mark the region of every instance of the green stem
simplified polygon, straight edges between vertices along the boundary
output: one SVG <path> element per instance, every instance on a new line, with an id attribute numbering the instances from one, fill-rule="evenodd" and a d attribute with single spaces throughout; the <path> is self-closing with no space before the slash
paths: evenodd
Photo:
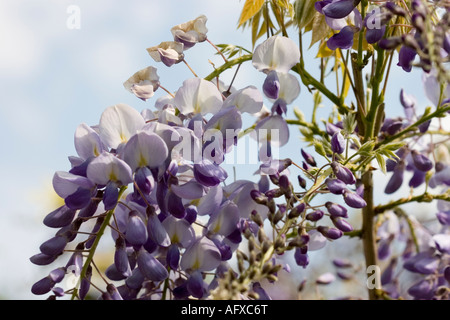
<path id="1" fill-rule="evenodd" d="M 95 253 L 101 238 L 103 235 L 107 226 L 109 225 L 109 222 L 114 213 L 116 207 L 115 207 L 107 212 L 103 222 L 98 231 L 95 239 L 89 251 L 88 257 L 87 257 L 85 262 L 81 271 L 79 283 L 86 277 L 87 271 L 92 262 Z M 123 194 L 127 188 L 126 186 L 122 186 L 119 191 L 118 199 L 120 199 Z M 78 293 L 78 288 L 74 288 L 71 299 L 74 300 Z"/>
<path id="2" fill-rule="evenodd" d="M 383 213 L 388 210 L 393 209 L 397 207 L 408 203 L 415 202 L 421 203 L 422 202 L 430 202 L 434 200 L 439 200 L 450 201 L 450 192 L 446 192 L 448 193 L 440 194 L 435 194 L 435 195 L 427 193 L 412 197 L 397 199 L 399 200 L 392 201 L 384 205 L 379 205 L 374 208 L 374 210 L 375 214 L 379 214 Z"/>
<path id="3" fill-rule="evenodd" d="M 214 71 L 204 78 L 205 80 L 210 81 L 218 76 L 226 70 L 236 65 L 240 64 L 244 62 L 252 59 L 252 54 L 247 54 L 232 60 L 230 60 L 214 70 Z"/>

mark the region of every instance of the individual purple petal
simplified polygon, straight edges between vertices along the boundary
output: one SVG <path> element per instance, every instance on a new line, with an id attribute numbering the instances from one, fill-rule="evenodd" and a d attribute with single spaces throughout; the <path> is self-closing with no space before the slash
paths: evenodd
<path id="1" fill-rule="evenodd" d="M 289 138 L 289 130 L 286 123 L 285 119 L 279 115 L 273 115 L 263 119 L 256 125 L 255 130 L 255 134 L 250 136 L 254 138 L 261 144 L 269 143 L 271 145 L 280 147 L 284 145 L 288 142 Z M 262 159 L 265 160 L 265 158 Z"/>
<path id="2" fill-rule="evenodd" d="M 92 273 L 92 267 L 89 265 L 87 269 L 86 275 L 85 277 L 81 279 L 79 292 L 78 293 L 80 300 L 84 300 L 88 293 L 90 288 Z"/>
<path id="3" fill-rule="evenodd" d="M 393 174 L 389 180 L 385 188 L 385 193 L 387 194 L 391 194 L 397 191 L 401 186 L 403 182 L 405 163 L 402 161 L 400 161 L 397 166 L 396 166 Z"/>
<path id="4" fill-rule="evenodd" d="M 445 226 L 449 226 L 450 224 L 450 211 L 441 211 L 436 214 L 438 220 L 441 224 Z"/>
<path id="5" fill-rule="evenodd" d="M 141 218 L 137 211 L 131 210 L 129 214 L 128 222 L 126 228 L 125 234 L 127 242 L 134 246 L 139 246 L 144 244 L 147 240 L 148 235 L 146 226 L 144 222 Z"/>
<path id="6" fill-rule="evenodd" d="M 425 280 L 421 280 L 408 289 L 408 293 L 412 296 L 417 299 L 423 299 L 427 300 L 431 299 L 434 295 L 435 286 L 433 285 L 431 281 L 427 280 L 423 279 Z"/>
<path id="7" fill-rule="evenodd" d="M 436 247 L 441 253 L 446 254 L 444 253 L 450 254 L 450 235 L 448 234 L 437 234 L 433 236 L 433 239 L 436 245 Z"/>
<path id="8" fill-rule="evenodd" d="M 309 263 L 309 258 L 307 253 L 302 253 L 302 251 L 300 248 L 296 248 L 294 253 L 294 257 L 297 265 L 302 267 L 305 268 Z"/>
<path id="9" fill-rule="evenodd" d="M 258 300 L 272 300 L 272 299 L 267 293 L 264 289 L 259 282 L 254 282 L 252 285 L 252 289 L 257 295 L 258 293 Z"/>
<path id="10" fill-rule="evenodd" d="M 52 182 L 55 192 L 62 198 L 66 198 L 76 192 L 80 188 L 86 189 L 90 189 L 94 187 L 94 183 L 92 181 L 85 177 L 69 173 L 69 172 L 58 171 L 54 174 Z"/>
<path id="11" fill-rule="evenodd" d="M 419 260 L 414 264 L 415 271 L 422 274 L 433 274 L 437 269 L 439 265 L 439 260 L 437 257 L 433 257 L 429 256 Z"/>
<path id="12" fill-rule="evenodd" d="M 424 171 L 418 170 L 414 170 L 413 176 L 412 177 L 409 182 L 409 186 L 413 188 L 416 188 L 423 184 L 425 182 L 426 174 Z"/>
<path id="13" fill-rule="evenodd" d="M 336 19 L 344 18 L 345 17 L 351 13 L 355 7 L 359 4 L 360 0 L 339 0 L 331 3 L 322 7 L 322 11 L 325 16 Z"/>
<path id="14" fill-rule="evenodd" d="M 105 210 L 112 210 L 116 206 L 119 199 L 119 192 L 117 184 L 113 182 L 109 182 L 106 186 L 103 197 L 103 202 Z"/>
<path id="15" fill-rule="evenodd" d="M 324 181 L 327 185 L 328 189 L 331 193 L 339 195 L 343 194 L 346 189 L 347 191 L 347 185 L 342 181 L 338 179 L 334 179 L 328 178 Z"/>
<path id="16" fill-rule="evenodd" d="M 201 162 L 194 164 L 194 175 L 197 181 L 202 184 L 206 186 L 211 187 L 215 186 L 224 181 L 228 176 L 226 171 L 222 168 L 216 164 L 207 159 L 201 160 Z"/>
<path id="17" fill-rule="evenodd" d="M 429 158 L 415 150 L 414 149 L 411 153 L 414 164 L 416 168 L 420 170 L 425 172 L 431 170 L 433 167 L 434 166 L 432 161 Z"/>
<path id="18" fill-rule="evenodd" d="M 52 290 L 53 294 L 57 297 L 63 297 L 65 294 L 65 292 L 63 288 L 59 287 L 53 287 Z"/>
<path id="19" fill-rule="evenodd" d="M 382 49 L 387 50 L 391 50 L 396 48 L 396 47 L 402 43 L 402 38 L 399 36 L 396 37 L 394 36 L 395 37 L 383 38 L 380 41 L 379 39 L 378 46 Z"/>
<path id="20" fill-rule="evenodd" d="M 393 258 L 390 262 L 386 268 L 383 272 L 381 276 L 381 283 L 383 286 L 386 285 L 392 281 L 394 272 L 397 265 L 397 259 L 395 258 Z"/>
<path id="21" fill-rule="evenodd" d="M 171 191 L 169 191 L 167 208 L 169 213 L 175 217 L 180 219 L 185 217 L 184 216 L 186 215 L 186 211 L 181 198 Z"/>
<path id="22" fill-rule="evenodd" d="M 202 298 L 205 292 L 204 289 L 204 283 L 202 275 L 199 271 L 195 271 L 188 278 L 186 283 L 188 292 L 194 297 L 199 299 Z"/>
<path id="23" fill-rule="evenodd" d="M 386 26 L 384 25 L 380 27 L 382 28 L 376 28 L 368 29 L 367 28 L 365 37 L 367 42 L 367 43 L 372 44 L 378 42 L 383 36 L 385 32 L 386 28 Z"/>
<path id="24" fill-rule="evenodd" d="M 343 232 L 349 232 L 353 230 L 353 228 L 348 221 L 342 218 L 338 217 L 332 217 L 331 220 L 336 228 L 337 228 Z"/>
<path id="25" fill-rule="evenodd" d="M 142 248 L 137 255 L 137 261 L 138 267 L 144 276 L 150 280 L 155 281 L 162 281 L 166 279 L 169 275 L 167 269 L 158 260 L 149 253 Z"/>
<path id="26" fill-rule="evenodd" d="M 175 194 L 181 198 L 186 199 L 192 200 L 194 199 L 198 199 L 202 197 L 206 194 L 204 186 L 199 183 L 195 180 L 193 179 L 181 185 L 173 185 L 172 184 L 171 189 Z"/>
<path id="27" fill-rule="evenodd" d="M 335 240 L 340 238 L 341 236 L 342 238 L 343 233 L 342 231 L 338 229 L 325 226 L 321 226 L 317 227 L 317 231 L 318 231 L 325 237 L 331 240 Z"/>
<path id="28" fill-rule="evenodd" d="M 59 228 L 67 226 L 71 223 L 75 215 L 76 211 L 67 207 L 65 204 L 57 209 L 48 214 L 44 219 L 43 222 L 47 227 L 55 228 Z"/>
<path id="29" fill-rule="evenodd" d="M 176 270 L 178 268 L 180 257 L 180 253 L 179 249 L 177 245 L 171 245 L 168 250 L 167 253 L 166 258 L 167 264 L 172 270 Z"/>
<path id="30" fill-rule="evenodd" d="M 348 217 L 347 210 L 344 206 L 329 201 L 325 203 L 325 207 L 326 207 L 331 216 L 336 217 L 341 217 L 346 218 Z"/>
<path id="31" fill-rule="evenodd" d="M 340 32 L 333 35 L 327 42 L 327 47 L 331 50 L 336 50 L 337 48 L 344 49 L 348 49 L 352 47 L 353 45 L 354 32 L 353 27 L 349 26 L 345 26 Z"/>
<path id="32" fill-rule="evenodd" d="M 450 266 L 446 266 L 448 267 L 445 267 L 444 272 L 444 276 L 447 282 L 450 284 Z"/>
<path id="33" fill-rule="evenodd" d="M 100 138 L 99 134 L 92 128 L 86 124 L 83 123 L 78 126 L 76 130 L 74 138 L 74 142 L 75 148 L 78 154 L 83 160 L 87 160 L 88 158 L 95 157 L 102 153 L 102 152 L 106 150 L 103 143 Z"/>
<path id="34" fill-rule="evenodd" d="M 141 288 L 143 283 L 145 280 L 145 278 L 139 268 L 134 268 L 136 269 L 133 269 L 132 273 L 125 281 L 126 285 L 131 289 L 133 289 L 137 290 Z"/>
<path id="35" fill-rule="evenodd" d="M 347 190 L 345 192 L 344 190 L 343 196 L 345 203 L 349 206 L 353 208 L 363 208 L 367 206 L 367 204 L 365 200 L 360 196 L 357 193 Z"/>
<path id="36" fill-rule="evenodd" d="M 190 224 L 194 223 L 197 219 L 198 213 L 197 207 L 192 205 L 189 206 L 185 208 L 186 212 L 184 219 Z"/>
<path id="37" fill-rule="evenodd" d="M 266 96 L 271 99 L 277 99 L 280 89 L 280 82 L 278 78 L 277 72 L 275 70 L 271 70 L 267 75 L 265 80 L 263 84 L 263 91 Z"/>
<path id="38" fill-rule="evenodd" d="M 163 247 L 168 247 L 171 243 L 170 238 L 166 230 L 160 220 L 156 214 L 151 214 L 148 216 L 147 227 L 148 235 L 150 239 L 151 239 L 157 244 Z"/>

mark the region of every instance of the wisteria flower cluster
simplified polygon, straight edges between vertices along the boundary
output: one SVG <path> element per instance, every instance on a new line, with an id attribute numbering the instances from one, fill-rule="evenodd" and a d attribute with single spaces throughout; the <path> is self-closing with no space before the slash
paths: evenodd
<path id="1" fill-rule="evenodd" d="M 153 61 L 172 68 L 183 62 L 194 75 L 183 81 L 174 93 L 162 86 L 156 67 L 150 66 L 138 71 L 124 82 L 124 88 L 141 100 L 150 100 L 150 108 L 139 111 L 126 104 L 116 104 L 105 109 L 96 125 L 80 124 L 74 133 L 76 156 L 69 157 L 71 169 L 54 173 L 53 188 L 65 203 L 44 218 L 44 225 L 56 230 L 55 235 L 39 246 L 39 252 L 29 259 L 37 265 L 59 264 L 48 275 L 35 283 L 31 289 L 34 294 L 56 297 L 115 299 L 270 299 L 266 284 L 276 282 L 280 272 L 290 273 L 293 268 L 309 268 L 311 252 L 343 237 L 360 238 L 363 243 L 366 266 L 377 266 L 383 261 L 388 261 L 373 287 L 368 285 L 369 298 L 449 299 L 450 274 L 450 157 L 443 120 L 449 112 L 450 89 L 446 64 L 449 57 L 450 22 L 448 5 L 443 1 L 385 1 L 369 7 L 367 0 L 281 1 L 269 1 L 280 29 L 278 34 L 267 10 L 269 6 L 250 6 L 246 0 L 239 25 L 251 25 L 264 40 L 251 51 L 231 45 L 214 45 L 207 37 L 207 19 L 204 15 L 170 29 L 174 39 L 146 49 Z M 422 114 L 415 97 L 402 89 L 399 98 L 405 114 L 401 117 L 387 117 L 384 96 L 395 48 L 399 50 L 397 67 L 408 73 L 414 66 L 423 69 L 426 94 L 434 104 Z M 257 142 L 259 162 L 254 174 L 255 180 L 240 179 L 227 183 L 229 174 L 224 168 L 225 159 L 248 133 Z M 186 61 L 187 49 L 209 42 L 225 62 L 204 78 L 199 77 Z M 301 36 L 299 45 L 289 37 L 284 19 L 292 19 L 300 34 L 312 32 L 312 44 L 318 43 L 322 71 L 320 81 L 307 72 Z M 219 80 L 220 73 L 247 61 L 265 76 L 263 83 L 235 89 Z M 411 194 L 383 205 L 375 203 L 373 171 L 391 174 L 383 191 L 391 196 L 401 189 L 407 178 Z M 414 202 L 437 202 L 436 216 L 437 228 L 428 229 L 401 206 Z M 290 137 L 289 125 L 297 125 L 307 144 L 298 148 L 298 158 L 277 158 L 277 149 L 286 145 Z M 103 271 L 94 263 L 101 238 L 106 238 L 114 254 L 109 267 Z M 307 122 L 303 112 L 291 106 L 303 90 L 313 94 L 313 118 Z M 343 80 L 336 83 L 336 93 L 324 84 L 325 70 L 333 59 L 336 74 L 341 67 Z M 315 114 L 324 96 L 330 100 L 333 110 L 327 120 L 317 122 Z M 415 281 L 404 290 L 397 275 L 406 270 Z M 349 218 L 356 211 L 362 211 L 362 228 L 351 224 Z M 323 274 L 316 283 L 327 284 L 335 280 L 333 274 Z M 350 264 L 342 259 L 333 261 L 337 268 L 347 268 Z M 362 73 L 371 63 L 372 67 L 365 87 Z M 77 280 L 69 288 L 63 279 L 75 275 Z M 251 127 L 243 128 L 246 115 L 255 120 Z M 347 92 L 351 86 L 355 100 L 348 104 Z M 164 90 L 167 94 L 151 101 L 157 90 Z M 101 277 L 104 288 L 94 284 L 93 277 Z M 290 266 L 284 258 L 290 255 L 297 266 Z M 297 119 L 288 119 L 293 110 Z M 423 193 L 416 195 L 413 191 L 424 189 Z M 345 281 L 343 273 L 338 271 L 338 276 Z"/>

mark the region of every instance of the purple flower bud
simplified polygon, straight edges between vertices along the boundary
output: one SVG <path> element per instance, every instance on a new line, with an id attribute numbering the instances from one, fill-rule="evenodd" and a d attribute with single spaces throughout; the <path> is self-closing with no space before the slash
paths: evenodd
<path id="1" fill-rule="evenodd" d="M 398 61 L 397 65 L 401 67 L 406 72 L 410 72 L 412 69 L 413 62 L 417 54 L 416 50 L 408 46 L 404 45 L 400 48 L 400 49 L 398 57 Z"/>
<path id="2" fill-rule="evenodd" d="M 201 272 L 197 271 L 196 271 L 191 274 L 187 280 L 187 284 L 186 282 L 188 292 L 193 296 L 199 299 L 203 297 L 204 293 L 204 283 L 203 278 Z"/>
<path id="3" fill-rule="evenodd" d="M 251 190 L 250 195 L 251 197 L 256 203 L 261 204 L 266 204 L 268 200 L 267 195 L 263 193 L 258 190 L 254 189 L 255 190 Z M 270 191 L 269 189 L 268 193 Z"/>
<path id="4" fill-rule="evenodd" d="M 347 205 L 353 208 L 362 208 L 366 206 L 367 206 L 367 204 L 365 200 L 360 196 L 357 193 L 346 190 L 343 195 L 344 200 Z"/>
<path id="5" fill-rule="evenodd" d="M 64 249 L 67 244 L 67 240 L 65 237 L 61 236 L 56 236 L 44 242 L 40 247 L 40 251 L 44 254 L 50 256 L 58 255 L 62 253 Z"/>
<path id="6" fill-rule="evenodd" d="M 173 215 L 175 217 L 180 219 L 184 218 L 186 214 L 186 210 L 185 209 L 181 198 L 174 193 L 170 191 L 169 190 L 168 203 L 168 209 L 169 213 Z"/>
<path id="7" fill-rule="evenodd" d="M 278 97 L 279 92 L 280 88 L 280 84 L 277 73 L 274 69 L 267 74 L 267 75 L 265 80 L 263 84 L 263 91 L 266 96 L 271 99 L 277 99 Z"/>
<path id="8" fill-rule="evenodd" d="M 404 173 L 405 165 L 404 161 L 400 161 L 395 168 L 393 175 L 392 175 L 387 184 L 385 188 L 385 193 L 387 194 L 391 194 L 397 191 L 401 186 L 403 182 Z"/>
<path id="9" fill-rule="evenodd" d="M 336 125 L 329 122 L 327 122 L 326 125 L 326 131 L 329 136 L 333 136 L 336 132 L 340 132 L 341 128 L 342 130 L 342 125 L 340 125 L 336 124 Z"/>
<path id="10" fill-rule="evenodd" d="M 31 289 L 31 292 L 36 295 L 42 295 L 47 293 L 50 292 L 53 287 L 54 287 L 55 283 L 55 282 L 48 276 L 40 280 L 33 285 Z"/>
<path id="11" fill-rule="evenodd" d="M 327 17 L 335 19 L 340 19 L 345 17 L 350 14 L 357 5 L 358 5 L 361 0 L 339 0 L 341 1 L 336 1 L 324 6 L 322 9 L 323 14 Z"/>
<path id="12" fill-rule="evenodd" d="M 125 274 L 130 268 L 128 257 L 128 254 L 127 254 L 124 240 L 120 237 L 116 240 L 116 248 L 114 256 L 114 263 L 118 272 Z"/>
<path id="13" fill-rule="evenodd" d="M 341 236 L 342 238 L 343 233 L 342 231 L 338 229 L 325 226 L 319 226 L 318 228 L 317 226 L 317 231 L 319 231 L 322 235 L 331 240 L 335 240 L 340 238 Z"/>
<path id="14" fill-rule="evenodd" d="M 331 141 L 331 147 L 332 151 L 336 153 L 341 154 L 345 151 L 346 141 L 344 137 L 340 132 L 337 132 L 332 136 Z"/>
<path id="15" fill-rule="evenodd" d="M 57 297 L 63 297 L 65 294 L 64 289 L 60 287 L 56 287 L 52 288 L 52 290 L 53 294 Z"/>
<path id="16" fill-rule="evenodd" d="M 43 223 L 47 226 L 53 228 L 59 228 L 67 226 L 71 223 L 75 215 L 76 211 L 77 210 L 70 209 L 66 206 L 64 205 L 48 214 L 44 219 Z"/>
<path id="17" fill-rule="evenodd" d="M 387 50 L 391 50 L 396 48 L 396 47 L 402 43 L 402 38 L 398 36 L 395 37 L 383 38 L 378 42 L 378 46 L 382 49 Z"/>
<path id="18" fill-rule="evenodd" d="M 332 162 L 331 165 L 333 172 L 338 179 L 349 185 L 352 185 L 356 183 L 356 179 L 351 170 L 346 167 L 341 165 L 337 162 Z"/>
<path id="19" fill-rule="evenodd" d="M 39 254 L 33 255 L 34 256 L 30 257 L 30 261 L 34 264 L 39 265 L 48 265 L 55 261 L 58 256 L 56 255 L 48 255 L 41 253 L 37 253 Z"/>
<path id="20" fill-rule="evenodd" d="M 294 257 L 297 265 L 302 267 L 305 268 L 309 263 L 309 258 L 307 253 L 302 253 L 302 251 L 300 248 L 296 248 L 295 250 Z"/>
<path id="21" fill-rule="evenodd" d="M 389 1 L 390 2 L 386 2 L 385 6 L 389 11 L 395 15 L 398 15 L 404 17 L 406 16 L 406 11 L 401 7 L 397 5 L 393 2 Z"/>
<path id="22" fill-rule="evenodd" d="M 306 152 L 302 149 L 301 148 L 301 153 L 307 164 L 312 165 L 310 166 L 316 167 L 317 165 L 317 164 L 313 156 Z"/>
<path id="23" fill-rule="evenodd" d="M 115 265 L 116 264 L 112 264 L 105 270 L 105 274 L 107 278 L 113 281 L 120 281 L 126 279 L 128 274 L 127 275 L 124 273 L 118 271 Z M 130 270 L 131 272 L 131 267 Z"/>
<path id="24" fill-rule="evenodd" d="M 133 269 L 132 273 L 125 281 L 126 284 L 129 288 L 137 290 L 141 288 L 142 284 L 145 280 L 145 278 L 139 268 L 134 268 L 136 269 Z"/>
<path id="25" fill-rule="evenodd" d="M 298 180 L 300 187 L 301 187 L 305 189 L 307 184 L 306 185 L 306 180 L 302 177 L 299 175 L 298 176 Z"/>
<path id="26" fill-rule="evenodd" d="M 411 153 L 415 167 L 420 170 L 426 172 L 432 169 L 433 167 L 433 163 L 429 158 L 424 155 L 420 153 L 415 150 L 414 149 Z"/>
<path id="27" fill-rule="evenodd" d="M 107 292 L 111 298 L 111 300 L 123 300 L 122 296 L 120 294 L 115 286 L 115 285 L 110 283 L 110 284 L 107 285 Z"/>
<path id="28" fill-rule="evenodd" d="M 179 264 L 180 254 L 179 249 L 177 245 L 171 245 L 168 250 L 167 253 L 166 258 L 167 264 L 172 270 L 176 270 L 177 269 Z"/>
<path id="29" fill-rule="evenodd" d="M 319 220 L 323 217 L 324 213 L 322 210 L 314 210 L 316 211 L 307 214 L 306 217 L 307 220 L 312 221 L 314 222 Z"/>
<path id="30" fill-rule="evenodd" d="M 137 259 L 138 267 L 144 276 L 150 280 L 155 281 L 162 281 L 166 279 L 169 275 L 167 269 L 154 257 L 149 253 L 143 249 L 138 252 Z"/>
<path id="31" fill-rule="evenodd" d="M 417 188 L 418 187 L 425 182 L 426 174 L 425 172 L 421 171 L 416 169 L 415 171 L 414 169 L 414 173 L 412 177 L 409 182 L 409 186 L 413 188 Z"/>
<path id="32" fill-rule="evenodd" d="M 331 217 L 331 220 L 335 226 L 337 228 L 343 232 L 349 232 L 353 230 L 353 227 L 345 219 L 338 217 Z"/>
<path id="33" fill-rule="evenodd" d="M 333 264 L 338 268 L 348 268 L 352 267 L 352 263 L 349 260 L 340 258 L 333 259 Z"/>
<path id="34" fill-rule="evenodd" d="M 329 201 L 325 203 L 325 206 L 332 217 L 341 217 L 346 218 L 348 217 L 347 210 L 344 206 L 343 206 Z"/>
<path id="35" fill-rule="evenodd" d="M 65 276 L 66 272 L 66 269 L 64 268 L 58 268 L 51 271 L 48 276 L 54 283 L 58 283 L 62 281 Z"/>
<path id="36" fill-rule="evenodd" d="M 85 277 L 81 279 L 80 286 L 80 288 L 78 294 L 81 300 L 85 300 L 84 299 L 89 291 L 90 287 L 91 280 L 92 274 L 92 267 L 89 265 L 87 269 L 86 275 Z"/>
<path id="37" fill-rule="evenodd" d="M 301 202 L 300 204 L 295 207 L 290 211 L 288 216 L 290 219 L 295 218 L 299 216 L 305 211 L 306 205 L 304 202 Z"/>
<path id="38" fill-rule="evenodd" d="M 130 211 L 128 220 L 126 228 L 125 235 L 127 242 L 134 246 L 139 246 L 144 244 L 147 240 L 148 235 L 146 226 L 142 219 L 136 210 Z"/>
<path id="39" fill-rule="evenodd" d="M 325 181 L 330 192 L 334 194 L 340 195 L 344 193 L 345 190 L 347 190 L 347 186 L 342 180 L 336 179 L 327 178 Z"/>
<path id="40" fill-rule="evenodd" d="M 427 132 L 429 127 L 431 123 L 431 119 L 423 123 L 418 126 L 420 132 L 423 133 Z"/>

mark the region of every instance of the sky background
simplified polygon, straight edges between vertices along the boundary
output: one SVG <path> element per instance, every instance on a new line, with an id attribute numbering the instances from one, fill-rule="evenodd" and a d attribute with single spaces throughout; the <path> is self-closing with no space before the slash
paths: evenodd
<path id="1" fill-rule="evenodd" d="M 51 180 L 55 171 L 71 169 L 67 157 L 76 154 L 73 144 L 73 137 L 76 127 L 81 123 L 96 125 L 104 108 L 119 103 L 126 103 L 140 110 L 151 107 L 157 97 L 165 93 L 161 90 L 147 102 L 141 101 L 124 89 L 123 84 L 133 73 L 150 65 L 157 67 L 162 85 L 172 91 L 176 91 L 185 79 L 193 76 L 182 63 L 171 68 L 154 62 L 144 49 L 172 39 L 170 28 L 204 14 L 208 17 L 208 37 L 212 42 L 236 44 L 251 49 L 250 35 L 248 31 L 236 30 L 239 14 L 244 1 L 232 0 L 155 1 L 151 0 L 112 1 L 100 0 L 91 1 L 75 0 L 0 0 L 0 132 L 2 139 L 2 155 L 0 159 L 0 299 L 35 299 L 30 291 L 31 285 L 45 275 L 45 269 L 30 263 L 28 259 L 39 251 L 39 245 L 56 232 L 42 225 L 42 218 L 55 208 Z M 386 109 L 396 115 L 402 114 L 398 97 L 400 86 L 416 96 L 421 110 L 428 103 L 423 94 L 419 71 L 409 78 L 393 65 L 386 101 Z M 221 61 L 210 44 L 204 43 L 186 51 L 186 59 L 199 76 L 205 76 L 213 70 L 209 60 L 219 66 Z M 261 88 L 263 77 L 248 62 L 240 71 L 234 85 L 238 89 L 251 84 Z M 291 143 L 282 150 L 282 156 L 289 156 L 301 163 L 298 131 L 294 127 L 291 131 Z M 65 23 L 71 14 L 66 11 L 71 4 L 80 7 L 80 29 L 70 30 Z M 312 97 L 302 85 L 302 92 L 294 103 L 308 115 Z M 255 168 L 244 165 L 236 169 L 238 178 L 251 179 Z M 320 112 L 325 118 L 331 109 L 327 104 Z M 223 80 L 229 81 L 233 74 L 232 70 L 223 75 Z"/>

